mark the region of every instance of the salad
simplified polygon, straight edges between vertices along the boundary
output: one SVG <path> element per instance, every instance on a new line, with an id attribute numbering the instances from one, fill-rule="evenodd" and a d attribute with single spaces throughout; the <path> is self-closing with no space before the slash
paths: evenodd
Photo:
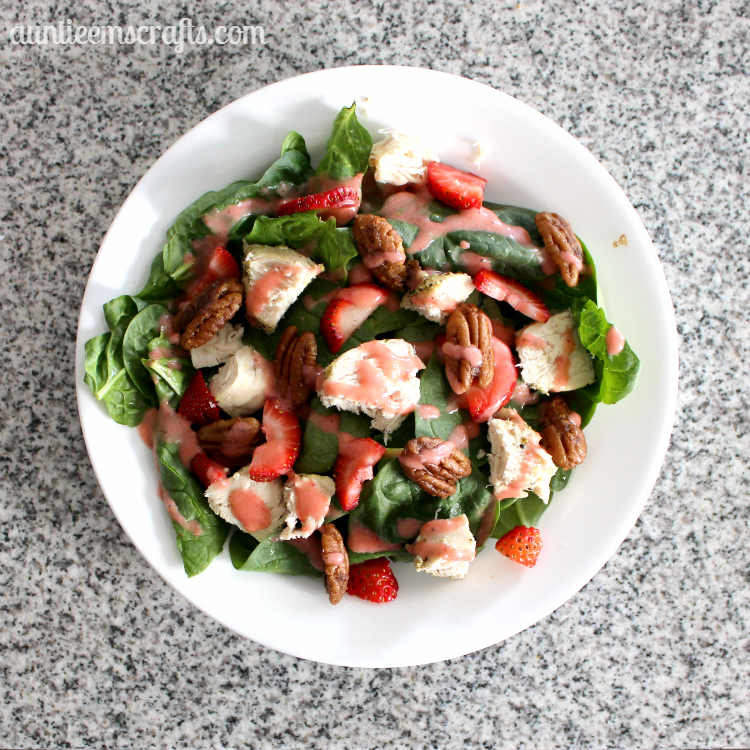
<path id="1" fill-rule="evenodd" d="M 494 537 L 499 553 L 532 568 L 542 548 L 538 519 L 586 456 L 585 428 L 599 403 L 614 404 L 633 390 L 640 361 L 600 307 L 594 261 L 567 221 L 555 213 L 485 202 L 485 179 L 442 163 L 418 138 L 387 130 L 375 145 L 351 105 L 337 114 L 323 160 L 314 168 L 302 136 L 293 131 L 284 139 L 280 156 L 257 181 L 243 180 L 202 196 L 178 216 L 140 294 L 120 296 L 103 306 L 108 330 L 85 345 L 85 381 L 116 422 L 136 428 L 153 451 L 160 478 L 158 493 L 172 522 L 187 576 L 202 573 L 228 542 L 235 569 L 322 577 L 331 603 L 338 603 L 346 592 L 377 603 L 394 599 L 399 588 L 391 562 L 409 563 L 422 572 L 444 578 L 463 579 L 477 553 Z"/>

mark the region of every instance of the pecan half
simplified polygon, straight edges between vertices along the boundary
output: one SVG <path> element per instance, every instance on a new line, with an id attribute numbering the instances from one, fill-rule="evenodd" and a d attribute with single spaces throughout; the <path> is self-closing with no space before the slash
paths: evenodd
<path id="1" fill-rule="evenodd" d="M 299 407 L 306 402 L 312 390 L 313 384 L 312 379 L 304 373 L 305 368 L 315 368 L 317 357 L 317 344 L 313 332 L 306 332 L 298 336 L 297 326 L 288 326 L 284 332 L 278 344 L 274 364 L 274 371 L 279 395 L 289 399 L 295 409 Z"/>
<path id="2" fill-rule="evenodd" d="M 331 604 L 337 604 L 342 598 L 347 589 L 349 574 L 349 562 L 347 550 L 341 534 L 333 523 L 327 523 L 320 527 L 322 555 L 324 565 L 325 581 L 325 586 Z"/>
<path id="3" fill-rule="evenodd" d="M 353 226 L 353 237 L 365 264 L 382 284 L 393 291 L 404 291 L 408 272 L 402 240 L 400 236 L 385 218 L 370 214 L 362 214 L 355 218 Z M 392 258 L 401 255 L 404 259 L 396 262 L 385 260 L 389 254 Z M 409 261 L 409 265 L 414 265 L 417 261 Z"/>
<path id="4" fill-rule="evenodd" d="M 262 441 L 261 424 L 256 418 L 235 418 L 217 421 L 200 428 L 196 434 L 199 444 L 210 457 L 228 468 L 238 468 L 247 464 L 256 446 Z"/>
<path id="5" fill-rule="evenodd" d="M 472 470 L 470 461 L 467 456 L 450 443 L 442 440 L 423 436 L 409 440 L 399 457 L 405 475 L 428 493 L 438 498 L 446 498 L 456 493 L 458 479 L 470 475 Z"/>
<path id="6" fill-rule="evenodd" d="M 570 287 L 575 287 L 584 268 L 584 257 L 582 248 L 578 239 L 575 235 L 569 222 L 557 214 L 548 212 L 539 212 L 535 218 L 535 223 L 544 241 L 545 248 L 559 269 L 566 284 Z"/>
<path id="7" fill-rule="evenodd" d="M 541 444 L 551 456 L 555 465 L 563 469 L 568 470 L 583 462 L 586 456 L 587 448 L 585 437 L 581 428 L 570 419 L 571 410 L 562 396 L 556 395 L 544 404 L 543 409 L 541 427 Z"/>
<path id="8" fill-rule="evenodd" d="M 212 284 L 186 306 L 178 312 L 174 319 L 174 328 L 181 333 L 180 344 L 185 350 L 194 349 L 207 343 L 237 312 L 242 304 L 244 288 L 241 282 L 233 278 L 216 281 Z"/>
<path id="9" fill-rule="evenodd" d="M 478 387 L 483 390 L 491 383 L 494 375 L 494 352 L 492 348 L 492 327 L 489 317 L 474 304 L 460 303 L 449 316 L 446 327 L 446 341 L 443 350 L 448 378 L 455 393 L 461 394 L 467 391 L 476 377 Z"/>

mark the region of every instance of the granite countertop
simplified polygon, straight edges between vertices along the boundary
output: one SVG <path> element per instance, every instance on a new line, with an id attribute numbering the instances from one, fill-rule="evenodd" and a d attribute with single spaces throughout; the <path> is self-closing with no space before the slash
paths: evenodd
<path id="1" fill-rule="evenodd" d="M 750 572 L 747 493 L 750 391 L 750 276 L 744 214 L 750 204 L 750 70 L 750 4 L 745 0 L 666 0 L 658 4 L 541 1 L 467 3 L 279 2 L 197 4 L 88 1 L 50 15 L 47 2 L 8 0 L 2 4 L 0 144 L 0 308 L 3 320 L 0 419 L 0 747 L 27 748 L 480 748 L 731 748 L 750 745 Z M 674 298 L 681 343 L 681 383 L 677 417 L 668 455 L 649 504 L 617 554 L 583 590 L 543 621 L 499 645 L 462 658 L 429 666 L 377 671 L 325 666 L 282 655 L 236 637 L 173 593 L 130 544 L 105 502 L 90 466 L 78 424 L 73 378 L 76 320 L 86 278 L 104 232 L 136 181 L 166 148 L 201 119 L 243 94 L 288 76 L 332 66 L 366 63 L 408 64 L 465 75 L 498 88 L 537 108 L 582 141 L 615 177 L 636 207 L 656 245 Z M 6 30 L 15 23 L 165 24 L 185 16 L 214 29 L 218 24 L 262 23 L 268 35 L 264 46 L 187 47 L 180 55 L 168 46 L 35 47 L 11 44 Z"/>

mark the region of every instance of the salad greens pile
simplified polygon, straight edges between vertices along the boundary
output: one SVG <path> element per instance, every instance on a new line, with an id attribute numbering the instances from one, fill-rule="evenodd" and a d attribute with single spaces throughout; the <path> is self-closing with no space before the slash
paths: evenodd
<path id="1" fill-rule="evenodd" d="M 162 356 L 171 347 L 163 321 L 174 313 L 184 291 L 195 278 L 195 265 L 189 261 L 196 243 L 215 236 L 203 217 L 253 199 L 283 198 L 322 178 L 342 180 L 367 171 L 372 137 L 357 120 L 354 104 L 337 114 L 323 161 L 314 169 L 302 135 L 291 131 L 284 140 L 279 157 L 257 181 L 243 180 L 201 196 L 181 213 L 167 233 L 166 244 L 153 260 L 149 279 L 140 294 L 119 296 L 103 306 L 108 332 L 90 339 L 85 345 L 85 382 L 118 424 L 139 426 L 148 410 L 166 402 L 175 410 L 195 371 L 188 356 L 179 356 L 179 368 L 174 367 L 174 355 Z M 498 538 L 517 525 L 535 526 L 547 505 L 533 493 L 522 499 L 493 500 L 487 456 L 491 452 L 485 424 L 469 445 L 472 474 L 459 480 L 457 493 L 443 500 L 428 494 L 405 476 L 396 455 L 411 438 L 425 436 L 446 440 L 454 429 L 469 418 L 468 412 L 447 409 L 452 392 L 443 367 L 434 354 L 420 376 L 420 403 L 439 407 L 441 416 L 431 420 L 412 413 L 388 440 L 386 455 L 377 466 L 374 479 L 366 483 L 358 506 L 350 514 L 388 543 L 413 541 L 400 535 L 398 521 L 409 518 L 423 521 L 466 514 L 474 536 L 489 512 L 493 537 Z M 286 313 L 273 335 L 246 326 L 243 341 L 273 361 L 280 336 L 288 325 L 316 334 L 319 364 L 325 367 L 343 352 L 375 338 L 400 338 L 413 343 L 430 341 L 444 329 L 411 310 L 378 308 L 334 356 L 319 333 L 329 293 L 346 284 L 347 273 L 359 257 L 350 227 L 337 228 L 335 219 L 322 220 L 315 211 L 280 216 L 251 213 L 241 216 L 221 240 L 240 263 L 243 242 L 302 249 L 330 272 L 312 282 Z M 490 259 L 492 270 L 518 280 L 540 295 L 547 308 L 572 311 L 582 344 L 594 358 L 596 382 L 565 395 L 587 425 L 599 403 L 614 404 L 633 390 L 640 362 L 627 343 L 617 356 L 607 354 L 606 336 L 611 326 L 599 304 L 594 262 L 584 247 L 586 265 L 591 271 L 574 289 L 566 286 L 559 274 L 549 278 L 542 269 L 539 253 L 497 233 L 465 229 L 436 238 L 415 256 L 423 267 L 463 271 L 461 255 L 469 242 L 472 252 Z M 228 525 L 211 511 L 198 481 L 180 461 L 178 446 L 160 437 L 154 448 L 162 487 L 188 525 L 173 522 L 187 575 L 199 574 L 221 550 L 228 535 Z M 305 554 L 288 542 L 257 540 L 237 530 L 230 541 L 231 560 L 236 569 L 320 576 Z M 294 469 L 301 473 L 330 474 L 338 454 L 338 438 L 308 419 L 303 425 L 302 446 Z M 504 223 L 525 228 L 536 246 L 543 246 L 532 209 L 485 203 Z M 469 298 L 491 318 L 519 329 L 530 321 L 519 313 L 476 292 Z M 340 411 L 341 430 L 357 437 L 370 437 L 383 445 L 383 435 L 371 429 L 368 417 Z M 415 225 L 392 220 L 407 253 L 419 230 Z M 429 206 L 432 221 L 441 222 L 458 211 L 436 201 Z M 533 428 L 539 423 L 539 405 L 519 407 L 510 403 Z M 554 491 L 563 489 L 571 473 L 559 469 L 551 484 Z M 310 409 L 319 414 L 333 414 L 314 396 Z M 412 558 L 404 550 L 384 553 L 395 560 Z M 349 553 L 352 562 L 385 555 Z"/>

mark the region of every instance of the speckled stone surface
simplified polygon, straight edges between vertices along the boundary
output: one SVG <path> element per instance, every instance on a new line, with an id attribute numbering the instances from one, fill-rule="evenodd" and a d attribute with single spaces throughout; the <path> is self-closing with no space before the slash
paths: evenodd
<path id="1" fill-rule="evenodd" d="M 41 1 L 1 0 L 2 24 L 45 22 L 164 24 L 186 16 L 206 25 L 260 22 L 269 34 L 265 48 L 191 47 L 178 56 L 170 47 L 50 48 L 13 46 L 0 29 L 0 293 L 2 366 L 0 374 L 0 747 L 173 748 L 734 748 L 750 746 L 750 566 L 748 516 L 750 308 L 747 212 L 750 205 L 750 4 L 747 0 L 573 1 L 471 2 L 456 7 L 447 2 L 224 2 L 63 2 L 54 13 Z M 647 508 L 618 553 L 578 595 L 540 623 L 504 643 L 464 658 L 419 668 L 372 671 L 322 666 L 269 651 L 228 632 L 173 593 L 136 552 L 117 524 L 97 485 L 81 438 L 74 398 L 73 355 L 78 308 L 90 266 L 109 222 L 139 177 L 180 134 L 241 94 L 300 72 L 358 63 L 391 63 L 430 67 L 467 76 L 500 88 L 542 111 L 590 148 L 628 193 L 657 245 L 675 303 L 681 343 L 681 388 L 675 429 L 665 465 Z"/>

